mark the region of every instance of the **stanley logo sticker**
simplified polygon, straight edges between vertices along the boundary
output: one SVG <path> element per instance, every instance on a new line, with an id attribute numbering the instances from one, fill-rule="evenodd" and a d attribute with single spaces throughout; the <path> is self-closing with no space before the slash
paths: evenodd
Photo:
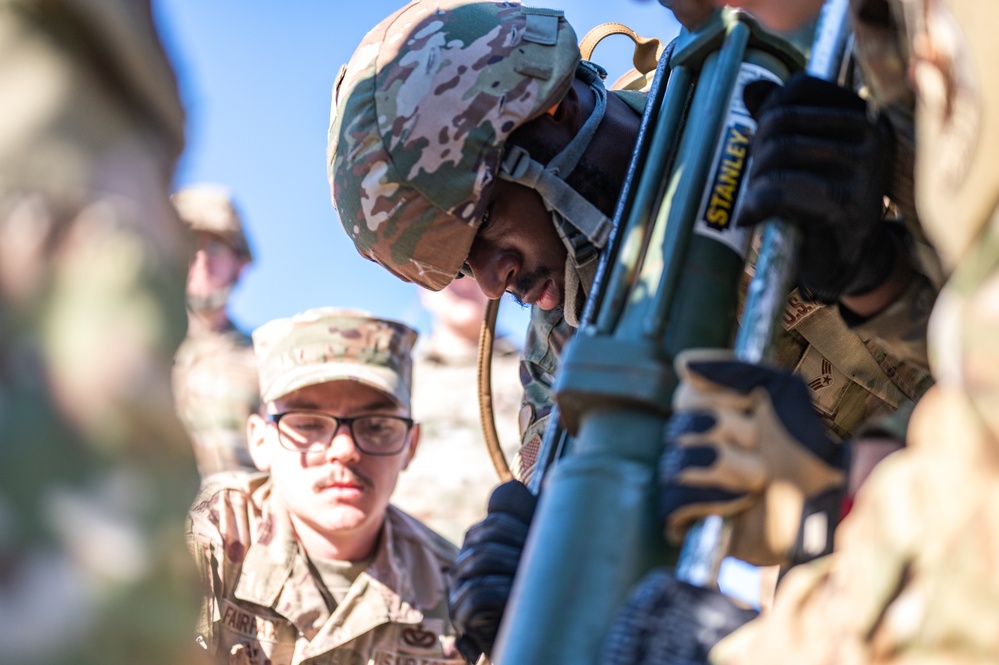
<path id="1" fill-rule="evenodd" d="M 732 219 L 739 190 L 746 169 L 747 149 L 753 134 L 753 127 L 734 122 L 727 127 L 713 179 L 713 183 L 704 216 L 707 225 L 719 231 L 724 231 L 734 223 Z"/>

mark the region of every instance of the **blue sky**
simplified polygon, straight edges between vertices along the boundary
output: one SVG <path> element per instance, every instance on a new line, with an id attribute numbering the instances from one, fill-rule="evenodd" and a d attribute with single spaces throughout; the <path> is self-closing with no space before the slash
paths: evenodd
<path id="1" fill-rule="evenodd" d="M 359 256 L 342 229 L 331 204 L 325 169 L 325 154 L 331 86 L 340 65 L 348 59 L 365 32 L 402 4 L 402 0 L 307 0 L 278 3 L 271 0 L 154 0 L 155 17 L 179 78 L 181 93 L 188 115 L 187 147 L 176 172 L 175 187 L 198 182 L 217 182 L 231 188 L 242 211 L 257 259 L 232 297 L 231 310 L 238 325 L 249 330 L 273 318 L 324 305 L 355 307 L 404 321 L 427 333 L 430 320 L 420 307 L 416 287 L 404 283 Z M 543 4 L 563 8 L 580 38 L 593 26 L 608 21 L 622 22 L 644 35 L 669 40 L 679 31 L 671 13 L 653 0 L 564 0 Z M 594 59 L 609 69 L 611 81 L 630 66 L 631 42 L 617 35 L 599 46 Z M 501 308 L 500 327 L 519 341 L 527 314 L 511 301 Z"/>

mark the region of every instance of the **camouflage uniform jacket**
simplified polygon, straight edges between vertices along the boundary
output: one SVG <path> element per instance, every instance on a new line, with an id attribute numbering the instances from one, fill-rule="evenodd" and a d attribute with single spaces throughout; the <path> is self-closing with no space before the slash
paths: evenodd
<path id="1" fill-rule="evenodd" d="M 187 336 L 175 356 L 173 375 L 174 396 L 178 413 L 192 439 L 199 469 L 203 477 L 221 471 L 256 470 L 247 450 L 246 431 L 246 418 L 258 409 L 259 393 L 256 362 L 250 338 L 228 321 L 221 331 Z"/>
<path id="2" fill-rule="evenodd" d="M 198 640 L 220 663 L 361 665 L 419 663 L 463 663 L 454 646 L 454 632 L 447 615 L 446 574 L 456 553 L 455 547 L 395 507 L 389 506 L 377 550 L 370 566 L 357 577 L 339 606 L 328 608 L 324 585 L 297 542 L 288 515 L 273 498 L 271 483 L 265 474 L 219 474 L 206 483 L 190 514 L 188 536 L 207 594 L 198 624 Z"/>

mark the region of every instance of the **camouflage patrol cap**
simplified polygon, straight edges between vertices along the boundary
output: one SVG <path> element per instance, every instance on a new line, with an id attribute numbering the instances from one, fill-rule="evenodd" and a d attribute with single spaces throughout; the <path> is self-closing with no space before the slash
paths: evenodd
<path id="1" fill-rule="evenodd" d="M 389 16 L 367 34 L 344 69 L 335 87 L 328 144 L 328 173 L 334 203 L 343 226 L 361 254 L 403 279 L 437 291 L 452 281 L 465 260 L 483 215 L 501 161 L 504 143 L 512 132 L 558 103 L 569 89 L 580 59 L 575 33 L 558 10 L 532 9 L 515 2 L 474 2 L 467 0 L 417 0 Z"/>
<path id="2" fill-rule="evenodd" d="M 172 195 L 171 200 L 181 219 L 193 230 L 211 233 L 222 238 L 242 257 L 252 262 L 252 254 L 244 232 L 241 217 L 236 208 L 229 190 L 222 186 L 211 184 L 202 184 L 187 187 Z"/>
<path id="3" fill-rule="evenodd" d="M 411 351 L 417 337 L 417 332 L 400 322 L 374 317 L 363 311 L 332 308 L 315 308 L 288 318 L 275 319 L 256 329 L 252 335 L 259 373 L 261 401 L 268 402 L 305 387 L 333 381 L 354 380 L 390 395 L 405 409 L 410 406 L 412 364 Z"/>

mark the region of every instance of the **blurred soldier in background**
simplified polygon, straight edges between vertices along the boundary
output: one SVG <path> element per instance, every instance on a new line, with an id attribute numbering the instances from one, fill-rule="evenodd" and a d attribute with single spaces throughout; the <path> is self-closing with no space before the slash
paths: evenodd
<path id="1" fill-rule="evenodd" d="M 201 572 L 205 600 L 196 639 L 219 663 L 351 664 L 460 663 L 446 606 L 446 574 L 456 553 L 455 546 L 388 502 L 400 472 L 410 464 L 420 440 L 420 429 L 411 418 L 411 351 L 418 335 L 404 324 L 355 311 L 321 308 L 267 323 L 252 334 L 260 371 L 262 412 L 251 416 L 247 423 L 250 451 L 261 473 L 220 473 L 207 480 L 191 516 L 189 539 Z"/>
<path id="2" fill-rule="evenodd" d="M 184 118 L 173 73 L 154 28 L 148 2 L 121 0 L 90 1 L 6 2 L 0 8 L 0 317 L 0 625 L 0 652 L 4 661 L 24 664 L 195 663 L 189 637 L 197 605 L 193 569 L 183 541 L 184 516 L 197 491 L 197 474 L 189 442 L 173 408 L 170 381 L 171 359 L 184 334 L 184 275 L 189 252 L 186 234 L 167 198 L 174 165 L 184 143 Z"/>
<path id="3" fill-rule="evenodd" d="M 420 302 L 432 316 L 431 332 L 415 350 L 413 415 L 421 424 L 422 440 L 420 454 L 400 478 L 394 499 L 397 504 L 456 543 L 460 543 L 466 529 L 484 517 L 488 497 L 499 478 L 487 451 L 480 419 L 478 395 L 478 342 L 488 300 L 474 280 L 461 279 L 438 292 L 420 289 Z M 506 458 L 512 459 L 520 444 L 517 416 L 523 390 L 519 378 L 519 349 L 506 338 L 498 336 L 494 342 L 492 365 L 493 403 L 498 436 Z"/>
<path id="4" fill-rule="evenodd" d="M 249 336 L 237 329 L 228 316 L 227 303 L 232 290 L 253 258 L 240 216 L 228 191 L 216 185 L 199 185 L 185 188 L 171 197 L 180 217 L 195 232 L 196 248 L 187 277 L 188 333 L 175 358 L 173 380 L 177 410 L 192 439 L 199 471 L 203 477 L 220 471 L 255 468 L 247 450 L 245 422 L 248 416 L 258 409 L 257 369 Z"/>

